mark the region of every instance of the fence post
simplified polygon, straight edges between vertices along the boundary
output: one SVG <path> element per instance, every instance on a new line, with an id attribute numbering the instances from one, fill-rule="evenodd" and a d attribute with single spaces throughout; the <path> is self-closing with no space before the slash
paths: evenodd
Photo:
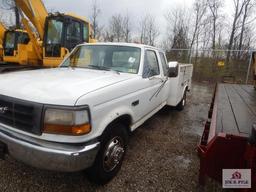
<path id="1" fill-rule="evenodd" d="M 250 57 L 248 67 L 246 79 L 246 84 L 248 84 L 249 76 L 251 67 L 252 59 L 252 54 L 253 56 L 252 52 L 253 53 L 250 49 L 249 51 Z"/>
<path id="2" fill-rule="evenodd" d="M 191 50 L 190 51 L 189 64 L 193 63 L 192 62 L 192 56 L 194 52 L 193 53 L 194 50 L 193 49 Z"/>

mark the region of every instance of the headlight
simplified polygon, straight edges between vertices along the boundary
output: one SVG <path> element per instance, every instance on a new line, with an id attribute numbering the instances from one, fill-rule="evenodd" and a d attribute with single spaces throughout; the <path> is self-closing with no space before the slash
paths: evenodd
<path id="1" fill-rule="evenodd" d="M 47 133 L 57 134 L 70 135 L 81 135 L 86 134 L 90 132 L 91 128 L 88 109 L 65 108 L 61 109 L 48 108 L 45 110 L 44 121 L 44 132 Z"/>

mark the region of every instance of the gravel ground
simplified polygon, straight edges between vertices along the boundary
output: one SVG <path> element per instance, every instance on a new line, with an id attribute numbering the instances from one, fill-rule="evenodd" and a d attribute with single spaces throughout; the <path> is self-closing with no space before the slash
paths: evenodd
<path id="1" fill-rule="evenodd" d="M 201 135 L 203 131 L 203 126 L 206 119 L 210 101 L 212 96 L 213 87 L 208 84 L 194 84 L 192 91 L 188 94 L 187 107 L 181 112 L 166 107 L 155 115 L 133 133 L 130 139 L 129 148 L 124 161 L 120 172 L 111 182 L 104 186 L 97 186 L 89 182 L 83 172 L 75 173 L 62 173 L 40 170 L 27 166 L 9 157 L 4 161 L 0 160 L 0 191 L 6 191 L 11 192 L 15 191 L 28 192 L 52 191 L 65 192 L 71 191 L 75 192 L 84 191 L 153 191 L 171 191 L 180 192 L 199 191 L 198 184 L 198 180 L 199 160 L 197 156 L 196 147 Z M 204 191 L 219 191 L 220 187 L 215 183 L 209 181 Z"/>

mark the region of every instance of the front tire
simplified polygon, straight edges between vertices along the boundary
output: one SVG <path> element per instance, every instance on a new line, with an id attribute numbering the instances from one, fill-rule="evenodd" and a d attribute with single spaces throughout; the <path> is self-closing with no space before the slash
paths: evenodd
<path id="1" fill-rule="evenodd" d="M 97 155 L 93 166 L 89 169 L 88 174 L 88 179 L 98 184 L 105 184 L 111 180 L 112 178 L 116 176 L 121 167 L 123 159 L 127 149 L 128 135 L 126 129 L 122 124 L 116 123 L 114 124 L 109 126 L 105 131 L 102 136 L 101 141 L 101 146 L 99 151 Z"/>
<path id="2" fill-rule="evenodd" d="M 176 105 L 177 110 L 181 111 L 185 108 L 186 102 L 186 94 L 187 90 L 185 90 L 184 94 L 181 101 L 180 102 L 177 106 Z"/>

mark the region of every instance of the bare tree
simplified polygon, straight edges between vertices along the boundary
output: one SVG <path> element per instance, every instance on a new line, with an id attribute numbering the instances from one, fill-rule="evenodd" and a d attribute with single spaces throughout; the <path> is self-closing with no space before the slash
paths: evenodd
<path id="1" fill-rule="evenodd" d="M 170 10 L 165 14 L 165 18 L 167 23 L 167 28 L 166 32 L 168 41 L 173 43 L 170 46 L 170 48 L 184 48 L 182 49 L 188 48 L 188 46 L 186 42 L 186 44 L 185 48 L 183 43 L 183 45 L 174 43 L 174 39 L 181 35 L 182 33 L 182 38 L 187 42 L 188 40 L 189 22 L 190 20 L 188 14 L 188 10 L 183 8 L 177 7 L 177 8 Z"/>
<path id="2" fill-rule="evenodd" d="M 111 34 L 106 28 L 105 30 L 102 34 L 102 38 L 104 42 L 113 42 L 114 41 L 114 37 L 113 34 Z"/>
<path id="3" fill-rule="evenodd" d="M 97 0 L 94 0 L 92 6 L 91 11 L 92 9 L 91 21 L 92 19 L 93 31 L 93 38 L 95 38 L 99 37 L 100 33 L 99 21 L 98 20 L 100 13 L 101 15 L 101 10 L 98 5 L 97 2 Z"/>
<path id="4" fill-rule="evenodd" d="M 172 50 L 171 52 L 167 53 L 167 56 L 177 60 L 181 58 L 183 62 L 187 62 L 188 55 L 187 51 L 178 50 L 180 49 L 188 49 L 189 47 L 188 30 L 189 32 L 189 18 L 187 15 L 188 11 L 185 9 L 179 7 L 172 10 L 169 10 L 165 16 L 167 23 L 167 39 L 166 41 L 170 42 L 170 45 L 169 50 L 173 49 Z"/>
<path id="5" fill-rule="evenodd" d="M 249 0 L 233 0 L 235 12 L 234 13 L 232 25 L 231 29 L 230 36 L 227 49 L 230 50 L 232 49 L 234 41 L 236 31 L 238 27 L 238 22 L 240 18 L 242 15 L 244 8 Z M 231 54 L 229 50 L 227 53 L 226 61 L 228 68 L 229 66 L 229 62 Z"/>
<path id="6" fill-rule="evenodd" d="M 149 42 L 148 43 L 149 45 L 154 46 L 155 46 L 156 40 L 160 33 L 156 24 L 155 19 L 152 15 L 149 15 L 147 26 L 147 28 L 145 29 L 147 29 L 146 33 L 148 37 Z"/>
<path id="7" fill-rule="evenodd" d="M 241 28 L 239 38 L 239 42 L 238 49 L 241 50 L 243 49 L 244 44 L 246 40 L 245 36 L 248 35 L 249 27 L 246 26 L 248 25 L 247 22 L 248 18 L 252 15 L 253 9 L 255 6 L 255 1 L 253 0 L 247 0 L 245 4 L 242 19 Z M 238 58 L 241 58 L 242 52 L 238 52 Z M 250 40 L 251 38 L 250 36 L 247 42 L 248 43 L 250 44 Z M 250 22 L 256 19 L 254 17 Z M 247 44 L 249 47 L 251 46 Z"/>
<path id="8" fill-rule="evenodd" d="M 129 14 L 128 13 L 124 16 L 123 21 L 124 35 L 125 42 L 130 42 L 131 25 Z"/>
<path id="9" fill-rule="evenodd" d="M 115 41 L 119 42 L 123 40 L 124 34 L 123 22 L 123 18 L 121 14 L 116 14 L 118 15 L 113 15 L 110 21 L 110 29 L 109 33 L 113 35 L 114 41 Z"/>
<path id="10" fill-rule="evenodd" d="M 195 20 L 193 24 L 194 30 L 193 28 L 192 36 L 189 49 L 190 47 L 189 57 L 191 56 L 191 52 L 194 44 L 197 39 L 197 48 L 198 46 L 199 34 L 200 28 L 202 25 L 203 17 L 205 16 L 207 9 L 207 3 L 206 5 L 205 0 L 196 0 L 194 3 L 194 8 Z"/>
<path id="11" fill-rule="evenodd" d="M 140 26 L 140 41 L 141 43 L 153 46 L 155 46 L 157 37 L 158 37 L 160 33 L 154 17 L 152 15 L 148 14 L 141 19 Z"/>
<path id="12" fill-rule="evenodd" d="M 202 25 L 201 30 L 201 48 L 204 50 L 210 48 L 208 47 L 212 47 L 212 43 L 211 45 L 212 42 L 210 42 L 211 40 L 211 38 L 209 38 L 209 29 L 211 29 L 211 18 L 209 17 L 205 19 Z M 198 45 L 199 43 L 199 37 L 198 39 Z M 204 52 L 203 53 L 204 55 Z"/>
<path id="13" fill-rule="evenodd" d="M 148 18 L 149 17 L 145 16 L 141 19 L 140 24 L 140 42 L 143 44 L 148 44 L 147 33 L 146 35 L 147 28 Z"/>
<path id="14" fill-rule="evenodd" d="M 215 50 L 216 46 L 216 38 L 217 30 L 218 20 L 220 17 L 220 10 L 222 7 L 222 5 L 221 0 L 207 0 L 207 3 L 211 14 L 212 28 L 212 49 Z"/>

